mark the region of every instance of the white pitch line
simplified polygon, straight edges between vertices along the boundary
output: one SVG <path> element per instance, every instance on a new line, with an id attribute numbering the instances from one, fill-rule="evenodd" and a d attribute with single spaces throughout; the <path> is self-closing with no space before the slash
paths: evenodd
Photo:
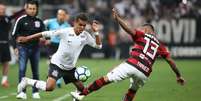
<path id="1" fill-rule="evenodd" d="M 13 95 L 17 95 L 17 93 L 13 93 L 15 92 L 8 94 L 12 96 Z"/>
<path id="2" fill-rule="evenodd" d="M 5 99 L 9 97 L 10 96 L 16 95 L 18 93 L 13 93 L 15 92 L 8 94 L 9 95 L 1 96 L 0 95 L 0 99 Z"/>
<path id="3" fill-rule="evenodd" d="M 68 93 L 64 95 L 53 100 L 54 101 L 61 101 L 69 97 L 70 97 L 70 93 L 69 95 Z"/>
<path id="4" fill-rule="evenodd" d="M 0 99 L 4 99 L 9 97 L 8 96 L 1 96 Z"/>

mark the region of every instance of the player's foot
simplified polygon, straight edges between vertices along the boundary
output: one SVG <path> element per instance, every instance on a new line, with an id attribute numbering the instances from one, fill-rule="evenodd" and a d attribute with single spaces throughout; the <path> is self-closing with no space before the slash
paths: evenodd
<path id="1" fill-rule="evenodd" d="M 2 84 L 2 87 L 7 88 L 9 87 L 9 84 L 7 80 L 3 82 L 2 82 L 1 86 Z"/>
<path id="2" fill-rule="evenodd" d="M 18 85 L 17 90 L 18 93 L 22 92 L 26 87 L 27 85 L 27 78 L 25 77 L 23 77 L 21 81 Z"/>
<path id="3" fill-rule="evenodd" d="M 36 92 L 32 94 L 32 98 L 35 99 L 40 99 L 40 96 L 38 92 Z"/>
<path id="4" fill-rule="evenodd" d="M 25 99 L 23 100 L 27 99 L 27 97 L 26 93 L 22 92 L 20 93 L 15 97 L 18 99 Z"/>
<path id="5" fill-rule="evenodd" d="M 77 92 L 70 92 L 71 96 L 77 100 L 81 101 L 81 99 L 82 101 L 85 96 L 83 95 L 79 95 L 79 93 Z"/>

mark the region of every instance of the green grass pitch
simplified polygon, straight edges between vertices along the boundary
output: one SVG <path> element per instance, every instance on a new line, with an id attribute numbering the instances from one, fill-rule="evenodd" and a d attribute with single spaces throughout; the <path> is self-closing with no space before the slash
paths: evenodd
<path id="1" fill-rule="evenodd" d="M 201 101 L 201 60 L 176 60 L 177 65 L 183 76 L 187 81 L 186 86 L 181 86 L 176 83 L 175 75 L 170 69 L 168 64 L 164 61 L 159 59 L 154 65 L 153 71 L 148 81 L 143 88 L 138 91 L 135 101 Z M 126 92 L 129 86 L 129 79 L 121 82 L 111 84 L 103 88 L 98 91 L 91 94 L 84 99 L 84 101 L 120 101 Z M 102 75 L 104 75 L 115 66 L 122 62 L 124 60 L 115 60 L 111 59 L 107 60 L 101 59 L 80 59 L 77 65 L 84 65 L 90 68 L 92 75 L 90 79 L 84 84 L 86 85 Z M 9 74 L 10 88 L 4 88 L 0 87 L 0 101 L 18 101 L 20 100 L 15 98 L 16 94 L 16 89 L 18 81 L 18 66 L 13 64 L 10 68 Z M 69 95 L 69 92 L 74 91 L 75 87 L 71 84 L 65 86 L 63 82 L 61 90 L 57 88 L 52 92 L 48 92 L 48 93 L 40 91 L 41 97 L 41 101 L 72 101 L 72 99 Z M 47 77 L 48 66 L 45 59 L 41 59 L 40 66 L 40 78 L 45 81 Z M 27 92 L 27 97 L 28 97 L 27 101 L 36 101 L 31 98 L 31 87 L 28 87 Z M 31 77 L 30 65 L 28 65 L 26 77 Z M 2 66 L 0 69 L 2 72 Z"/>

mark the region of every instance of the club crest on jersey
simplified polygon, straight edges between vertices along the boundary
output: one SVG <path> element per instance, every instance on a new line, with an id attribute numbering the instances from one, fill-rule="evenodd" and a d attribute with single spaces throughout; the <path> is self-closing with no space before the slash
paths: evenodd
<path id="1" fill-rule="evenodd" d="M 39 21 L 35 21 L 34 24 L 36 28 L 39 28 L 40 26 L 40 22 Z"/>

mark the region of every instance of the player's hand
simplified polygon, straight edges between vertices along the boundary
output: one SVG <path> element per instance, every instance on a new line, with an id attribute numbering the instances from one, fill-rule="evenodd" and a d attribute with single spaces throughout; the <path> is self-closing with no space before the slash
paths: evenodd
<path id="1" fill-rule="evenodd" d="M 113 18 L 116 19 L 116 9 L 114 8 L 113 7 L 112 12 Z"/>
<path id="2" fill-rule="evenodd" d="M 19 52 L 18 48 L 15 48 L 14 51 L 15 55 L 18 56 Z"/>
<path id="3" fill-rule="evenodd" d="M 18 43 L 24 43 L 28 42 L 28 37 L 24 36 L 19 36 L 19 38 L 18 36 L 16 40 L 17 42 Z"/>
<path id="4" fill-rule="evenodd" d="M 179 85 L 184 85 L 186 81 L 185 81 L 183 77 L 179 76 L 181 77 L 177 77 L 177 83 L 181 84 Z"/>
<path id="5" fill-rule="evenodd" d="M 91 23 L 91 27 L 94 32 L 98 32 L 100 29 L 100 24 L 97 20 L 93 20 L 92 25 Z"/>
<path id="6" fill-rule="evenodd" d="M 113 7 L 112 12 L 113 17 L 115 20 L 118 16 L 119 18 L 119 15 L 116 9 L 114 8 Z"/>

